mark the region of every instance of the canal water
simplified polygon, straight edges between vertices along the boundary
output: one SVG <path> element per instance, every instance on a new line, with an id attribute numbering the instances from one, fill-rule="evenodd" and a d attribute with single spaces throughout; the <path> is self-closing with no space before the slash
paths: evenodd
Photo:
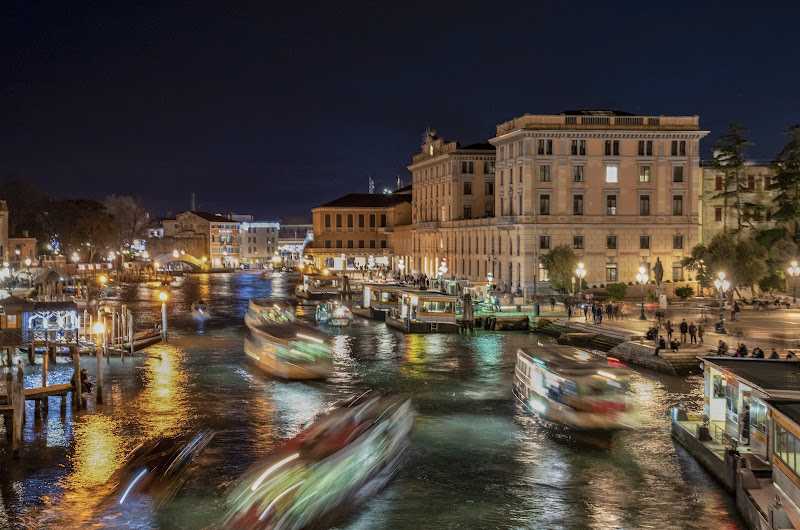
<path id="1" fill-rule="evenodd" d="M 58 406 L 51 406 L 49 415 L 36 420 L 30 403 L 22 455 L 13 461 L 7 444 L 0 447 L 0 527 L 81 528 L 93 525 L 120 528 L 212 528 L 224 513 L 226 492 L 252 463 L 267 455 L 279 439 L 294 435 L 318 413 L 342 397 L 369 388 L 411 396 L 415 409 L 415 429 L 402 467 L 386 488 L 338 523 L 338 528 L 370 529 L 481 528 L 605 529 L 610 528 L 742 528 L 732 500 L 670 436 L 668 408 L 682 400 L 690 410 L 699 410 L 702 380 L 633 370 L 632 391 L 645 419 L 642 429 L 621 435 L 610 450 L 581 446 L 555 436 L 523 412 L 511 393 L 516 348 L 548 339 L 525 333 L 478 332 L 474 335 L 403 335 L 380 323 L 357 318 L 346 334 L 332 337 L 335 353 L 335 376 L 324 382 L 310 383 L 275 381 L 250 364 L 243 352 L 243 317 L 249 297 L 288 296 L 291 288 L 280 278 L 265 280 L 254 274 L 192 274 L 172 286 L 168 306 L 170 340 L 124 361 L 113 359 L 105 365 L 106 404 L 95 407 L 92 396 L 87 411 L 61 419 Z M 159 435 L 194 428 L 212 428 L 217 435 L 197 459 L 196 468 L 172 502 L 155 512 L 145 499 L 120 513 L 100 507 L 107 481 L 130 449 L 140 442 Z M 135 309 L 138 327 L 148 326 L 160 319 L 157 285 L 123 285 L 117 298 Z M 203 322 L 191 319 L 190 304 L 199 298 L 209 301 L 214 318 Z M 68 382 L 72 371 L 67 359 L 61 359 L 48 378 L 51 383 Z M 27 387 L 40 385 L 40 367 L 26 367 Z M 85 357 L 81 362 L 95 380 L 96 359 Z"/>

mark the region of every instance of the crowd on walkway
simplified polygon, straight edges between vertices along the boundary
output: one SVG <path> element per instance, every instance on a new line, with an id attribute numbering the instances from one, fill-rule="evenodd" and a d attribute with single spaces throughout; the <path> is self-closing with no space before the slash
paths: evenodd
<path id="1" fill-rule="evenodd" d="M 774 347 L 768 357 L 765 356 L 765 352 L 761 348 L 757 346 L 750 352 L 744 343 L 739 343 L 737 347 L 732 353 L 727 343 L 723 340 L 719 340 L 716 351 L 716 356 L 727 356 L 740 358 L 781 359 L 780 355 Z M 785 359 L 790 360 L 797 360 L 797 355 L 790 349 Z"/>
<path id="2" fill-rule="evenodd" d="M 704 342 L 705 328 L 702 322 L 695 324 L 694 321 L 687 323 L 686 319 L 682 319 L 677 328 L 680 334 L 679 338 L 675 333 L 675 329 L 672 322 L 668 319 L 663 325 L 664 335 L 660 334 L 661 323 L 663 318 L 663 312 L 658 312 L 657 317 L 657 325 L 649 329 L 644 337 L 649 340 L 653 340 L 656 347 L 654 355 L 658 355 L 659 351 L 668 347 L 674 352 L 677 352 L 682 345 L 688 344 L 702 345 Z"/>
<path id="3" fill-rule="evenodd" d="M 573 298 L 566 298 L 564 301 L 564 309 L 567 313 L 568 319 L 572 319 L 573 313 L 579 316 L 581 311 L 586 322 L 590 321 L 595 324 L 601 324 L 604 318 L 610 321 L 620 320 L 629 318 L 630 312 L 630 304 L 627 302 L 609 302 L 605 303 L 599 302 L 585 303 Z M 555 310 L 555 299 L 551 297 L 551 310 Z"/>

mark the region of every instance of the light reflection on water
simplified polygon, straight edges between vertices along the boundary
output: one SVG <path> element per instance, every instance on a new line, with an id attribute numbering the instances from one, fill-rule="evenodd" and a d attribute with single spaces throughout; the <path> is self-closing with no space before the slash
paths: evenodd
<path id="1" fill-rule="evenodd" d="M 187 482 L 172 503 L 153 515 L 146 503 L 113 518 L 113 526 L 135 528 L 190 528 L 212 526 L 224 512 L 225 492 L 250 465 L 267 454 L 280 438 L 292 436 L 335 400 L 368 388 L 411 395 L 416 412 L 416 425 L 404 465 L 387 488 L 340 525 L 351 528 L 561 528 L 658 527 L 705 528 L 708 520 L 733 527 L 739 523 L 729 498 L 670 437 L 667 405 L 682 400 L 697 409 L 702 379 L 633 373 L 630 387 L 643 414 L 644 426 L 639 432 L 621 436 L 610 451 L 565 444 L 522 411 L 510 394 L 516 347 L 535 343 L 536 337 L 528 334 L 479 332 L 473 335 L 405 335 L 387 328 L 385 323 L 357 319 L 345 330 L 330 329 L 336 372 L 327 382 L 285 382 L 272 379 L 248 362 L 242 351 L 243 317 L 249 297 L 287 296 L 293 288 L 281 274 L 268 281 L 251 274 L 204 274 L 191 276 L 169 287 L 168 315 L 171 341 L 122 362 L 113 358 L 105 371 L 110 400 L 96 408 L 91 397 L 88 411 L 63 424 L 55 400 L 45 421 L 26 426 L 26 450 L 20 462 L 12 462 L 0 448 L 0 468 L 12 466 L 10 475 L 0 474 L 0 528 L 4 517 L 33 526 L 60 528 L 96 521 L 93 500 L 105 492 L 104 480 L 118 467 L 125 453 L 142 440 L 186 428 L 211 428 L 219 433 L 199 458 Z M 134 308 L 138 330 L 160 321 L 157 284 L 137 284 L 121 288 L 120 300 Z M 190 303 L 201 298 L 209 302 L 213 317 L 203 322 L 191 318 Z M 51 371 L 50 382 L 67 382 L 72 370 L 64 360 Z M 26 382 L 37 385 L 40 367 L 26 368 Z M 314 320 L 312 304 L 301 310 L 306 320 Z M 94 358 L 82 359 L 94 379 Z"/>

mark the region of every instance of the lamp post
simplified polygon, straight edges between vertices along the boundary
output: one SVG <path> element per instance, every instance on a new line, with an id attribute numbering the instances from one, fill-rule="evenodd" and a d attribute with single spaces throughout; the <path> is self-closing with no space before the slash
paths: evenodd
<path id="1" fill-rule="evenodd" d="M 646 320 L 645 312 L 644 295 L 644 284 L 648 281 L 648 277 L 646 273 L 646 269 L 643 267 L 639 267 L 639 274 L 637 275 L 637 279 L 641 286 L 641 310 L 639 318 L 641 320 Z"/>
<path id="2" fill-rule="evenodd" d="M 579 262 L 577 270 L 576 268 L 575 274 L 578 279 L 578 298 L 581 299 L 582 283 L 583 279 L 586 275 L 586 271 L 582 262 Z"/>
<path id="3" fill-rule="evenodd" d="M 167 342 L 168 337 L 167 330 L 166 302 L 168 298 L 168 296 L 166 292 L 163 291 L 159 293 L 159 298 L 162 302 L 161 306 L 162 318 L 162 334 L 164 342 Z"/>
<path id="4" fill-rule="evenodd" d="M 791 265 L 788 269 L 788 274 L 794 279 L 793 284 L 793 302 L 796 306 L 797 301 L 796 288 L 797 281 L 796 279 L 800 274 L 800 268 L 797 261 L 792 261 Z"/>
<path id="5" fill-rule="evenodd" d="M 25 262 L 27 271 L 28 287 L 30 288 L 32 285 L 32 281 L 30 271 L 31 258 L 26 258 Z"/>
<path id="6" fill-rule="evenodd" d="M 440 280 L 443 279 L 445 274 L 447 273 L 448 269 L 446 265 L 446 261 L 445 258 L 442 258 L 441 264 L 438 270 Z"/>
<path id="7" fill-rule="evenodd" d="M 730 284 L 725 278 L 725 273 L 721 271 L 718 274 L 718 278 L 713 282 L 718 291 L 720 299 L 720 319 L 716 327 L 716 332 L 720 334 L 726 334 L 726 331 L 724 327 L 724 292 L 729 288 Z"/>
<path id="8" fill-rule="evenodd" d="M 398 264 L 399 274 L 402 280 L 403 273 L 405 266 L 403 258 L 400 258 Z"/>
<path id="9" fill-rule="evenodd" d="M 99 405 L 103 403 L 102 391 L 103 381 L 103 373 L 102 360 L 103 354 L 107 355 L 106 346 L 105 324 L 99 318 L 92 327 L 92 331 L 97 335 L 97 341 L 96 358 L 97 362 L 96 401 Z M 76 385 L 82 384 L 78 377 L 76 375 Z"/>

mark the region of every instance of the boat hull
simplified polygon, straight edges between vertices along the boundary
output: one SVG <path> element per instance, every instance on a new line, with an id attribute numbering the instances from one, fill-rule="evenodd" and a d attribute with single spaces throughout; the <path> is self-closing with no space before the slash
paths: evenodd
<path id="1" fill-rule="evenodd" d="M 245 337 L 244 348 L 245 354 L 252 360 L 257 367 L 274 376 L 292 380 L 303 380 L 324 379 L 332 374 L 332 362 L 326 361 L 321 361 L 306 363 L 294 363 L 282 359 L 279 353 L 280 344 L 262 340 L 257 342 Z"/>

